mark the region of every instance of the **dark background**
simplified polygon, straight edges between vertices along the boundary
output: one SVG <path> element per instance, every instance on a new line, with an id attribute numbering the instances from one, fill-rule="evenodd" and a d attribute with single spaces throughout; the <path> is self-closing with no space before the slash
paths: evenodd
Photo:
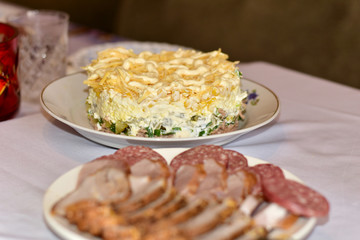
<path id="1" fill-rule="evenodd" d="M 65 11 L 70 14 L 71 21 L 118 34 L 139 41 L 151 41 L 172 43 L 186 46 L 205 51 L 209 51 L 221 48 L 225 53 L 229 54 L 231 60 L 237 60 L 241 62 L 258 61 L 266 61 L 299 71 L 347 85 L 360 88 L 360 1 L 354 0 L 304 0 L 300 1 L 278 0 L 86 0 L 63 0 L 59 1 L 37 0 L 8 0 L 7 2 L 15 3 L 32 8 L 45 9 L 55 9 Z"/>

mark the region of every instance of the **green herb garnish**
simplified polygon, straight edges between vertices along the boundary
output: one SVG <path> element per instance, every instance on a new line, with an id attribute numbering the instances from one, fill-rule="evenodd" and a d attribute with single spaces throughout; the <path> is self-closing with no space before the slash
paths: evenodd
<path id="1" fill-rule="evenodd" d="M 242 72 L 241 72 L 237 69 L 236 68 L 235 73 L 240 77 L 238 78 L 242 78 L 243 77 Z"/>
<path id="2" fill-rule="evenodd" d="M 159 129 L 155 129 L 154 131 L 154 135 L 160 137 L 161 135 L 161 130 Z"/>
<path id="3" fill-rule="evenodd" d="M 195 115 L 191 117 L 191 121 L 198 121 L 198 120 L 200 116 L 199 115 Z"/>
<path id="4" fill-rule="evenodd" d="M 110 127 L 109 127 L 112 132 L 115 133 L 116 131 L 116 127 L 115 123 L 111 123 Z"/>
<path id="5" fill-rule="evenodd" d="M 104 122 L 102 118 L 101 117 L 99 120 L 98 118 L 98 122 L 101 126 Z"/>
<path id="6" fill-rule="evenodd" d="M 166 133 L 162 133 L 163 136 L 166 136 L 175 134 L 175 132 L 170 132 Z"/>
<path id="7" fill-rule="evenodd" d="M 147 133 L 148 137 L 154 137 L 154 133 L 152 128 L 151 127 L 148 127 L 144 129 L 147 131 L 146 135 Z"/>

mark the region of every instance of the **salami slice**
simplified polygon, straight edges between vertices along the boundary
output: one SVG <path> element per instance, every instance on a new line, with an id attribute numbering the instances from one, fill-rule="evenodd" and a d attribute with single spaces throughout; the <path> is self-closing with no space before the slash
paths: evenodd
<path id="1" fill-rule="evenodd" d="M 206 159 L 212 159 L 217 161 L 225 166 L 227 166 L 228 159 L 228 155 L 224 152 L 224 150 L 221 146 L 211 145 L 201 145 L 187 150 L 174 157 L 171 162 L 170 165 L 174 170 L 175 172 L 181 166 L 185 164 L 192 165 L 202 164 Z"/>
<path id="2" fill-rule="evenodd" d="M 165 158 L 155 151 L 148 147 L 142 146 L 130 146 L 119 149 L 114 154 L 114 155 L 120 158 L 124 161 L 125 161 L 131 166 L 138 162 L 138 161 L 145 160 L 157 161 L 161 161 L 166 164 L 167 164 Z"/>
<path id="3" fill-rule="evenodd" d="M 267 179 L 271 179 L 284 180 L 285 178 L 284 174 L 281 168 L 272 164 L 259 164 L 254 166 L 253 166 L 249 169 L 251 169 L 260 176 L 261 180 L 262 181 L 266 181 Z"/>
<path id="4" fill-rule="evenodd" d="M 231 150 L 224 150 L 228 157 L 228 161 L 226 167 L 229 173 L 230 172 L 235 171 L 246 168 L 248 165 L 248 163 L 246 157 L 242 154 L 238 152 Z"/>
<path id="5" fill-rule="evenodd" d="M 326 216 L 329 212 L 329 204 L 325 197 L 319 193 L 308 187 L 298 182 L 291 180 L 286 179 L 286 180 L 279 181 L 275 178 L 269 178 L 263 181 L 263 189 L 265 197 L 268 201 L 274 202 L 290 211 L 291 213 L 307 217 L 321 217 Z"/>
<path id="6" fill-rule="evenodd" d="M 236 152 L 236 151 L 224 149 L 220 146 L 214 145 L 201 145 L 196 147 L 195 147 L 181 153 L 174 158 L 171 162 L 170 166 L 176 171 L 180 166 L 185 164 L 192 165 L 202 164 L 206 159 L 215 160 L 226 168 L 228 172 L 231 172 L 247 167 L 248 165 L 246 157 L 240 153 Z"/>

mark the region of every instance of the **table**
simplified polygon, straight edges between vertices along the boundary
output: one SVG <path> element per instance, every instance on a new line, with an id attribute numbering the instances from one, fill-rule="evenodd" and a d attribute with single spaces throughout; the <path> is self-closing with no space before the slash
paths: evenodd
<path id="1" fill-rule="evenodd" d="M 329 218 L 323 219 L 307 239 L 358 239 L 360 229 L 357 225 L 360 221 L 360 129 L 360 90 L 344 86 L 268 63 L 260 61 L 240 64 L 240 69 L 245 77 L 267 86 L 278 95 L 281 105 L 281 110 L 277 119 L 268 125 L 247 134 L 223 147 L 236 150 L 244 154 L 262 159 L 280 166 L 296 175 L 307 184 L 327 197 L 331 206 Z M 116 150 L 92 142 L 84 138 L 69 127 L 53 119 L 37 106 L 32 106 L 22 103 L 19 115 L 14 119 L 0 123 L 0 155 L 0 239 L 58 239 L 48 228 L 42 217 L 42 201 L 45 191 L 54 180 L 72 168 L 102 155 L 113 153 Z M 91 44 L 85 33 L 81 36 L 71 36 L 70 42 L 79 44 L 72 51 Z"/>

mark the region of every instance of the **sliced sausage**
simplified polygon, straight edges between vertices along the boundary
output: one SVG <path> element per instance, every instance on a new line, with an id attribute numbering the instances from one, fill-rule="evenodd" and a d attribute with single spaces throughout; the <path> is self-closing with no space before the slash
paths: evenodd
<path id="1" fill-rule="evenodd" d="M 272 164 L 259 164 L 250 168 L 260 176 L 261 180 L 263 180 L 271 178 L 281 179 L 285 179 L 284 173 L 283 172 L 281 168 Z"/>
<path id="2" fill-rule="evenodd" d="M 291 180 L 276 181 L 276 178 L 270 178 L 263 182 L 263 188 L 264 194 L 267 200 L 274 202 L 287 209 L 292 213 L 295 214 L 308 217 L 321 217 L 326 216 L 329 212 L 329 204 L 325 197 L 319 193 L 308 187 L 298 182 Z"/>
<path id="3" fill-rule="evenodd" d="M 228 157 L 228 161 L 226 167 L 229 172 L 231 172 L 246 168 L 248 166 L 248 162 L 246 157 L 242 154 L 236 151 L 230 150 L 224 150 Z"/>
<path id="4" fill-rule="evenodd" d="M 217 161 L 222 164 L 226 167 L 227 165 L 228 160 L 228 156 L 224 151 L 224 150 L 221 146 L 213 145 L 201 145 L 187 150 L 174 157 L 171 162 L 170 165 L 174 170 L 175 172 L 181 166 L 186 164 L 189 165 L 194 165 L 201 164 L 207 159 L 212 159 Z"/>
<path id="5" fill-rule="evenodd" d="M 128 146 L 118 150 L 113 154 L 118 157 L 119 157 L 124 161 L 125 161 L 131 166 L 139 161 L 146 159 L 146 160 L 159 161 L 163 162 L 163 163 L 167 164 L 167 163 L 164 157 L 152 149 L 148 147 L 142 146 Z"/>

